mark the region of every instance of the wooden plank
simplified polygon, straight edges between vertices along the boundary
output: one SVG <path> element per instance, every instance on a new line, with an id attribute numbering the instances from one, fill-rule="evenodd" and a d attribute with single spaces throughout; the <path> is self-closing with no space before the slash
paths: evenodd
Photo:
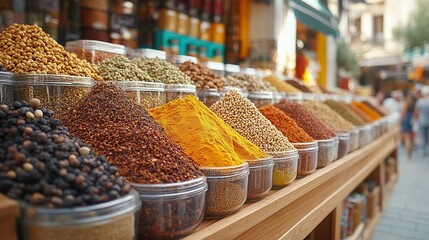
<path id="1" fill-rule="evenodd" d="M 299 236 L 303 238 L 327 216 L 337 205 L 342 199 L 335 197 L 336 202 L 331 205 L 325 201 L 320 202 L 321 199 L 325 199 L 338 190 L 339 186 L 344 185 L 345 179 L 349 178 L 363 168 L 365 164 L 371 163 L 369 171 L 365 173 L 365 176 L 360 176 L 356 179 L 363 179 L 380 163 L 384 160 L 382 154 L 390 154 L 395 146 L 395 142 L 392 136 L 396 133 L 393 131 L 376 140 L 371 144 L 361 149 L 354 152 L 324 168 L 317 171 L 311 175 L 295 181 L 290 185 L 280 190 L 271 191 L 269 196 L 258 202 L 246 205 L 237 213 L 220 220 L 213 222 L 204 221 L 197 231 L 184 239 L 231 239 L 239 237 L 241 235 L 245 236 L 250 232 L 256 233 L 254 230 L 264 228 L 260 233 L 265 233 L 269 225 L 268 234 L 274 236 Z M 343 189 L 347 189 L 348 193 L 343 190 L 340 195 L 343 199 L 359 183 L 353 181 L 353 184 Z M 267 240 L 267 235 L 260 235 Z M 308 227 L 302 228 L 306 223 Z M 344 176 L 341 180 L 338 176 Z M 331 193 L 325 190 L 330 189 Z M 253 234 L 251 238 L 256 238 Z M 373 158 L 377 155 L 377 159 Z"/>
<path id="2" fill-rule="evenodd" d="M 372 219 L 368 219 L 366 224 L 364 232 L 363 237 L 364 240 L 370 240 L 372 236 L 372 235 L 376 228 L 381 217 L 381 213 L 379 212 L 375 214 L 375 215 Z"/>
<path id="3" fill-rule="evenodd" d="M 343 205 L 343 201 L 341 201 L 337 206 L 335 210 L 335 216 L 334 225 L 333 227 L 335 228 L 334 233 L 335 233 L 334 238 L 336 240 L 340 240 L 341 238 L 341 229 L 342 215 Z"/>
<path id="4" fill-rule="evenodd" d="M 346 238 L 346 240 L 359 240 L 363 234 L 365 226 L 365 224 L 364 223 L 360 223 L 358 227 L 357 227 L 352 235 Z"/>

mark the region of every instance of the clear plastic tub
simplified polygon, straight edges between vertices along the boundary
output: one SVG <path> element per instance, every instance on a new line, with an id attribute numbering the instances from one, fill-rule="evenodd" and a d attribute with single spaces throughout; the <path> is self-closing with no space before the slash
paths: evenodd
<path id="1" fill-rule="evenodd" d="M 165 85 L 166 97 L 166 102 L 169 102 L 179 98 L 185 97 L 188 95 L 192 95 L 196 96 L 196 87 L 195 85 L 181 84 L 167 84 Z"/>
<path id="2" fill-rule="evenodd" d="M 14 84 L 14 101 L 21 101 L 23 100 L 28 101 L 33 98 L 39 98 L 43 106 L 52 110 L 57 114 L 60 114 L 87 94 L 95 83 L 91 78 L 74 76 L 47 74 L 13 74 Z"/>
<path id="3" fill-rule="evenodd" d="M 337 137 L 335 141 L 334 149 L 333 152 L 334 152 L 333 161 L 337 160 L 339 155 L 339 151 L 338 153 L 339 147 L 339 138 Z"/>
<path id="4" fill-rule="evenodd" d="M 249 175 L 248 183 L 247 200 L 248 202 L 255 201 L 263 197 L 269 192 L 272 187 L 272 178 L 274 162 L 272 157 L 268 157 L 268 158 L 256 160 L 248 161 L 250 174 Z"/>
<path id="5" fill-rule="evenodd" d="M 249 173 L 249 165 L 246 161 L 245 163 L 237 166 L 223 167 L 200 167 L 207 179 L 208 188 L 206 196 L 205 207 L 205 214 L 204 218 L 211 219 L 220 218 L 237 212 L 245 202 L 247 198 L 248 181 Z"/>
<path id="6" fill-rule="evenodd" d="M 7 72 L 0 72 L 0 103 L 10 104 L 14 101 L 13 98 L 13 82 L 12 75 L 14 74 Z"/>
<path id="7" fill-rule="evenodd" d="M 84 59 L 91 63 L 96 64 L 104 60 L 112 58 L 116 56 L 126 56 L 126 48 L 122 45 L 93 40 L 77 40 L 75 41 L 70 41 L 66 43 L 65 49 L 70 52 L 75 53 L 80 59 Z"/>
<path id="8" fill-rule="evenodd" d="M 233 74 L 238 73 L 240 73 L 240 67 L 239 65 L 229 64 L 225 64 L 225 77 L 226 77 Z"/>
<path id="9" fill-rule="evenodd" d="M 104 83 L 115 85 L 119 87 L 128 94 L 129 98 L 131 99 L 141 106 L 146 109 L 157 107 L 162 105 L 166 103 L 166 95 L 165 84 L 161 83 L 157 83 L 137 81 L 107 81 Z"/>
<path id="10" fill-rule="evenodd" d="M 129 49 L 128 47 L 127 52 L 127 57 L 131 59 L 139 58 L 143 57 L 154 58 L 159 58 L 165 60 L 166 58 L 166 52 L 164 51 L 153 49 L 142 48 L 138 49 Z"/>
<path id="11" fill-rule="evenodd" d="M 198 96 L 199 100 L 203 102 L 208 108 L 220 99 L 220 94 L 217 89 L 206 89 L 198 92 Z"/>
<path id="12" fill-rule="evenodd" d="M 339 134 L 338 139 L 339 137 L 339 147 L 337 153 L 338 151 L 338 159 L 340 159 L 345 156 L 345 155 L 349 153 L 350 147 L 351 134 L 349 133 L 341 133 L 343 134 Z"/>
<path id="13" fill-rule="evenodd" d="M 281 101 L 285 99 L 287 99 L 288 93 L 284 92 L 276 92 L 274 95 L 274 103 L 280 102 Z"/>
<path id="14" fill-rule="evenodd" d="M 20 222 L 25 240 L 40 240 L 49 239 L 62 240 L 85 239 L 103 240 L 126 239 L 136 239 L 136 226 L 138 222 L 138 215 L 137 213 L 141 206 L 141 202 L 136 191 L 132 190 L 129 194 L 115 200 L 91 206 L 55 209 L 42 208 L 31 205 L 25 203 L 21 203 L 21 213 Z"/>
<path id="15" fill-rule="evenodd" d="M 365 125 L 359 129 L 360 133 L 360 135 L 359 144 L 361 148 L 366 146 L 371 140 L 371 133 L 372 127 L 369 125 Z"/>
<path id="16" fill-rule="evenodd" d="M 317 168 L 322 168 L 330 164 L 334 159 L 335 153 L 333 152 L 338 152 L 338 149 L 335 148 L 337 137 L 333 138 L 324 140 L 317 140 L 319 149 L 318 150 L 318 155 Z"/>
<path id="17" fill-rule="evenodd" d="M 184 182 L 161 184 L 131 184 L 138 191 L 142 205 L 140 213 L 140 220 L 138 230 L 138 239 L 178 239 L 186 236 L 193 232 L 203 220 L 205 199 L 207 188 L 206 178 L 204 176 Z"/>
<path id="18" fill-rule="evenodd" d="M 273 189 L 281 188 L 287 185 L 296 179 L 297 175 L 298 161 L 299 155 L 297 149 L 287 151 L 279 152 L 273 152 L 267 153 L 271 156 L 273 156 L 274 163 L 273 172 L 273 176 L 272 180 L 273 184 Z"/>
<path id="19" fill-rule="evenodd" d="M 208 61 L 204 63 L 205 66 L 213 72 L 218 75 L 222 77 L 225 75 L 225 65 L 223 63 L 219 62 L 216 62 Z"/>
<path id="20" fill-rule="evenodd" d="M 318 158 L 318 145 L 317 141 L 313 141 L 315 142 L 297 143 L 292 143 L 296 149 L 297 149 L 299 154 L 298 169 L 297 174 L 298 172 L 298 177 L 303 177 L 308 175 L 312 173 L 316 170 L 317 166 Z"/>
<path id="21" fill-rule="evenodd" d="M 355 151 L 355 150 L 359 149 L 359 130 L 355 130 L 355 131 L 350 132 L 350 145 L 349 149 L 350 148 L 349 152 Z"/>
<path id="22" fill-rule="evenodd" d="M 252 102 L 254 103 L 257 108 L 263 107 L 264 106 L 269 105 L 274 103 L 274 93 L 272 92 L 266 91 L 262 91 L 260 92 L 250 92 L 247 98 Z"/>

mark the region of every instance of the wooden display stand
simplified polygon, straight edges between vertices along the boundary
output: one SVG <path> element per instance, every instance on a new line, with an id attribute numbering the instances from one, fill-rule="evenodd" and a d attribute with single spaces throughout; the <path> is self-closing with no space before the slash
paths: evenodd
<path id="1" fill-rule="evenodd" d="M 397 180 L 397 164 L 394 164 L 394 172 L 386 183 L 385 174 L 385 159 L 391 155 L 396 162 L 396 151 L 399 143 L 398 136 L 399 129 L 394 129 L 383 135 L 368 145 L 356 151 L 302 179 L 296 180 L 286 187 L 280 190 L 272 190 L 267 197 L 257 202 L 245 205 L 235 214 L 219 220 L 205 220 L 194 233 L 185 239 L 283 239 L 303 239 L 307 237 L 313 239 L 341 239 L 341 224 L 342 202 L 361 182 L 370 177 L 381 187 L 379 205 L 380 210 L 371 218 L 366 221 L 365 226 L 360 234 L 365 239 L 370 239 L 373 232 L 380 218 L 380 213 L 385 207 Z"/>
<path id="2" fill-rule="evenodd" d="M 19 206 L 17 202 L 8 198 L 0 193 L 0 239 L 15 240 L 17 239 L 17 230 L 16 225 L 17 225 L 16 221 L 19 215 Z"/>

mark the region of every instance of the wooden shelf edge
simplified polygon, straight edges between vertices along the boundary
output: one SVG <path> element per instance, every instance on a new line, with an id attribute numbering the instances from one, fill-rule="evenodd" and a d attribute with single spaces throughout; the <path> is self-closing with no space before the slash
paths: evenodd
<path id="1" fill-rule="evenodd" d="M 395 139 L 398 129 L 384 134 L 384 135 L 365 147 L 354 152 L 324 168 L 318 170 L 314 173 L 302 179 L 296 180 L 290 185 L 280 190 L 271 191 L 273 192 L 261 201 L 250 204 L 244 207 L 237 213 L 217 221 L 204 221 L 198 229 L 191 235 L 183 239 L 215 239 L 222 232 L 225 238 L 234 238 L 265 220 L 279 210 L 308 193 L 329 180 L 359 163 L 359 161 L 368 157 L 372 154 L 379 156 L 371 162 L 376 166 L 384 160 L 380 154 L 388 154 L 387 151 L 393 151 L 397 145 Z M 387 145 L 390 149 L 385 149 Z"/>
<path id="2" fill-rule="evenodd" d="M 346 240 L 358 240 L 363 233 L 365 228 L 365 223 L 360 223 L 358 227 L 357 227 L 352 235 L 347 237 Z"/>
<path id="3" fill-rule="evenodd" d="M 365 228 L 363 234 L 363 239 L 366 240 L 370 240 L 372 236 L 372 235 L 376 228 L 381 217 L 381 213 L 382 212 L 378 211 L 373 218 L 367 220 Z"/>

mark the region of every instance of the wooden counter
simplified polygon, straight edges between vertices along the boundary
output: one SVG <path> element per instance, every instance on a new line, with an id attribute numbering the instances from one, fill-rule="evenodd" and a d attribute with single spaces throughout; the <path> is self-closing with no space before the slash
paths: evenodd
<path id="1" fill-rule="evenodd" d="M 302 179 L 296 180 L 286 187 L 280 190 L 272 190 L 267 197 L 257 202 L 245 205 L 235 214 L 219 220 L 204 221 L 194 233 L 184 239 L 303 239 L 314 230 L 319 234 L 314 234 L 314 239 L 340 239 L 342 202 L 357 186 L 369 176 L 376 181 L 378 185 L 385 187 L 384 160 L 389 156 L 396 157 L 396 150 L 399 142 L 397 136 L 400 129 L 394 129 L 383 135 L 365 147 L 353 152 L 325 167 Z M 386 191 L 381 191 L 380 202 L 380 208 L 382 211 L 386 203 L 386 196 L 389 196 L 397 179 L 397 170 L 394 178 L 390 181 Z M 364 233 L 365 238 L 369 239 L 379 219 L 379 214 L 373 219 L 369 219 L 365 228 Z"/>

